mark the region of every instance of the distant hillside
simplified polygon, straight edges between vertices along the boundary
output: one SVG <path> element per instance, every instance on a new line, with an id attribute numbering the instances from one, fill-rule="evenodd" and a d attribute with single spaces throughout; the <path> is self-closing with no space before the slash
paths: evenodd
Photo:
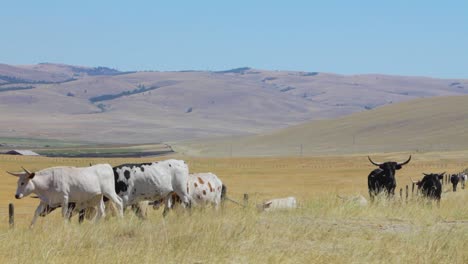
<path id="1" fill-rule="evenodd" d="M 468 150 L 468 96 L 459 96 L 457 97 L 439 97 L 427 99 L 421 99 L 382 107 L 374 110 L 357 113 L 346 117 L 329 120 L 315 121 L 284 129 L 275 132 L 253 136 L 229 138 L 201 142 L 183 143 L 176 147 L 177 151 L 192 155 L 211 156 L 269 156 L 273 155 L 280 156 L 304 155 L 360 153 L 407 151 L 413 152 L 424 151 L 457 150 Z"/>
<path id="2" fill-rule="evenodd" d="M 16 66 L 0 64 L 0 137 L 42 138 L 115 143 L 139 143 L 172 141 L 223 136 L 256 134 L 313 120 L 335 118 L 358 112 L 367 111 L 377 107 L 425 97 L 460 95 L 468 94 L 468 79 L 435 79 L 431 78 L 378 75 L 356 75 L 348 76 L 315 72 L 265 71 L 246 67 L 217 72 L 195 71 L 165 72 L 122 72 L 104 67 L 87 67 L 45 63 L 36 65 L 24 65 Z"/>

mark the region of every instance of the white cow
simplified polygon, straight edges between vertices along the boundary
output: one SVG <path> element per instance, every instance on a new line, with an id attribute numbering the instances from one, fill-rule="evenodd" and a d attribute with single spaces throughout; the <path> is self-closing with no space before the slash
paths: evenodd
<path id="1" fill-rule="evenodd" d="M 465 185 L 468 179 L 468 177 L 466 173 L 463 172 L 459 174 L 459 178 L 461 183 L 462 189 L 465 189 Z"/>
<path id="2" fill-rule="evenodd" d="M 260 211 L 270 211 L 284 209 L 293 209 L 297 208 L 297 202 L 295 197 L 287 197 L 285 198 L 271 199 L 259 205 L 257 205 L 257 209 Z"/>
<path id="3" fill-rule="evenodd" d="M 75 203 L 78 208 L 84 208 L 97 206 L 97 221 L 105 214 L 105 206 L 103 200 L 104 195 L 115 204 L 119 212 L 119 216 L 123 216 L 123 212 L 122 199 L 116 194 L 112 167 L 108 164 L 100 164 L 89 167 L 54 167 L 45 169 L 32 173 L 23 168 L 25 172 L 19 173 L 14 173 L 8 172 L 12 175 L 19 177 L 16 190 L 15 198 L 20 199 L 32 193 L 36 194 L 41 201 L 35 212 L 31 225 L 33 226 L 39 215 L 44 212 L 46 206 L 55 207 L 60 204 L 62 208 L 62 216 L 67 219 L 70 213 L 69 203 Z"/>
<path id="4" fill-rule="evenodd" d="M 192 206 L 199 206 L 203 207 L 208 205 L 212 205 L 217 210 L 222 201 L 226 195 L 226 187 L 218 177 L 214 174 L 209 172 L 210 173 L 203 173 L 189 174 L 188 181 L 188 193 L 192 202 Z M 174 194 L 168 197 L 170 200 L 169 204 L 171 209 L 176 203 L 180 203 L 180 200 L 177 194 Z M 159 199 L 161 200 L 153 202 L 153 208 L 157 209 L 164 201 L 164 199 Z"/>
<path id="5" fill-rule="evenodd" d="M 113 168 L 115 179 L 116 192 L 122 198 L 124 207 L 135 205 L 142 201 L 152 201 L 164 199 L 166 202 L 166 207 L 170 207 L 170 199 L 166 199 L 173 191 L 180 197 L 183 203 L 184 207 L 189 207 L 191 203 L 187 188 L 188 175 L 189 173 L 187 164 L 182 160 L 169 159 L 162 161 L 150 163 L 132 164 L 125 164 L 117 166 Z"/>

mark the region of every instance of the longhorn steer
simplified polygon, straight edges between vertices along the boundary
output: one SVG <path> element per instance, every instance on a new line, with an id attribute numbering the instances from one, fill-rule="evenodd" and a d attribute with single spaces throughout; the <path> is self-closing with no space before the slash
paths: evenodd
<path id="1" fill-rule="evenodd" d="M 122 199 L 116 195 L 114 184 L 112 167 L 107 164 L 99 164 L 89 167 L 54 167 L 42 170 L 32 173 L 23 168 L 24 172 L 20 173 L 14 173 L 8 172 L 12 175 L 19 177 L 16 190 L 15 198 L 20 199 L 32 193 L 36 194 L 41 201 L 35 212 L 31 225 L 33 226 L 39 215 L 46 211 L 46 207 L 57 207 L 59 204 L 62 208 L 62 216 L 67 219 L 71 213 L 69 209 L 69 203 L 73 203 L 89 207 L 98 207 L 97 216 L 96 220 L 99 220 L 105 213 L 105 206 L 102 197 L 106 196 L 117 206 L 120 216 L 122 216 Z"/>
<path id="2" fill-rule="evenodd" d="M 368 157 L 369 161 L 374 165 L 379 167 L 371 172 L 368 176 L 368 185 L 369 193 L 371 201 L 373 201 L 375 196 L 382 192 L 386 192 L 387 195 L 392 196 L 394 195 L 394 191 L 396 187 L 396 180 L 395 176 L 396 170 L 400 169 L 405 165 L 409 163 L 411 159 L 411 154 L 406 161 L 401 163 L 390 161 L 382 163 L 378 163 L 373 161 L 370 157 Z"/>

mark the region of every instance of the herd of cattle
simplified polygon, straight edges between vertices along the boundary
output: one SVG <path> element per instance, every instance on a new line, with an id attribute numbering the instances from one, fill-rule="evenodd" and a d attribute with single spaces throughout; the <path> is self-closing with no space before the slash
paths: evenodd
<path id="1" fill-rule="evenodd" d="M 80 223 L 86 217 L 97 220 L 105 216 L 105 208 L 112 205 L 118 216 L 123 217 L 124 208 L 131 207 L 139 217 L 144 217 L 142 203 L 151 204 L 156 208 L 164 204 L 164 215 L 178 203 L 184 208 L 199 206 L 211 205 L 217 209 L 225 199 L 233 201 L 226 196 L 226 187 L 214 173 L 205 173 L 189 174 L 189 167 L 183 160 L 169 159 L 162 161 L 149 163 L 125 164 L 114 167 L 108 164 L 99 164 L 86 167 L 52 167 L 35 172 L 31 172 L 24 168 L 22 172 L 7 172 L 12 175 L 18 177 L 17 188 L 15 198 L 20 199 L 33 193 L 41 200 L 35 211 L 31 224 L 32 227 L 39 216 L 45 216 L 54 210 L 61 207 L 63 217 L 69 219 L 74 213 L 79 212 Z M 393 197 L 396 186 L 395 170 L 399 170 L 411 161 L 411 156 L 405 161 L 400 163 L 391 161 L 380 163 L 375 162 L 368 156 L 369 161 L 378 168 L 372 171 L 368 177 L 368 188 L 371 201 L 380 193 Z M 445 173 L 425 174 L 420 181 L 413 181 L 417 186 L 419 191 L 423 196 L 440 201 L 442 190 L 442 181 Z M 296 208 L 297 204 L 295 197 L 269 200 L 258 206 L 259 210 L 266 211 L 277 208 Z M 464 189 L 468 175 L 461 173 L 450 177 L 454 192 L 459 181 Z"/>
<path id="2" fill-rule="evenodd" d="M 389 196 L 393 196 L 396 186 L 396 177 L 395 179 L 396 170 L 400 170 L 402 167 L 410 162 L 412 156 L 410 156 L 406 161 L 401 163 L 392 161 L 381 163 L 374 162 L 370 157 L 368 157 L 369 161 L 378 168 L 371 172 L 368 177 L 368 188 L 371 202 L 377 194 L 384 193 Z M 423 173 L 424 177 L 420 181 L 415 181 L 410 177 L 411 181 L 417 185 L 419 191 L 423 196 L 440 202 L 442 190 L 442 184 L 445 172 L 441 173 L 431 173 L 429 174 Z M 455 174 L 451 174 L 450 180 L 453 185 L 453 190 L 455 193 L 458 183 L 460 182 L 463 190 L 465 188 L 465 184 L 468 178 L 465 172 Z"/>
<path id="3" fill-rule="evenodd" d="M 62 208 L 62 217 L 69 219 L 75 211 L 80 211 L 80 221 L 84 216 L 84 210 L 89 208 L 96 212 L 93 217 L 96 221 L 105 215 L 106 204 L 114 205 L 118 216 L 122 218 L 124 209 L 130 206 L 134 208 L 137 213 L 142 201 L 157 201 L 165 203 L 165 213 L 175 205 L 175 196 L 184 208 L 210 203 L 217 208 L 226 193 L 226 187 L 216 175 L 209 173 L 190 174 L 187 164 L 182 160 L 170 159 L 158 162 L 135 164 L 125 164 L 113 167 L 108 164 L 99 164 L 86 167 L 52 167 L 35 172 L 31 172 L 24 168 L 21 173 L 7 172 L 12 175 L 18 177 L 17 187 L 15 198 L 20 199 L 33 193 L 40 199 L 40 203 L 35 211 L 31 226 L 35 224 L 38 216 L 43 216 L 60 207 Z"/>
<path id="4" fill-rule="evenodd" d="M 214 173 L 203 173 L 189 174 L 188 165 L 182 160 L 171 159 L 151 163 L 125 164 L 114 167 L 108 164 L 99 164 L 86 167 L 54 167 L 32 172 L 24 168 L 22 172 L 7 172 L 12 175 L 18 177 L 17 187 L 15 198 L 20 199 L 34 193 L 41 201 L 36 209 L 31 224 L 31 228 L 39 216 L 45 216 L 54 210 L 61 207 L 64 219 L 70 219 L 74 213 L 79 212 L 79 221 L 82 222 L 85 218 L 98 220 L 104 216 L 106 207 L 113 206 L 119 217 L 123 217 L 124 208 L 131 207 L 137 216 L 144 218 L 145 214 L 143 207 L 152 204 L 155 209 L 164 204 L 164 216 L 178 204 L 185 208 L 210 205 L 217 209 L 223 200 L 227 199 L 237 203 L 226 196 L 226 187 Z M 275 199 L 267 201 L 259 206 L 259 210 L 266 211 L 276 208 L 296 208 L 296 201 L 294 196 L 282 199 Z"/>

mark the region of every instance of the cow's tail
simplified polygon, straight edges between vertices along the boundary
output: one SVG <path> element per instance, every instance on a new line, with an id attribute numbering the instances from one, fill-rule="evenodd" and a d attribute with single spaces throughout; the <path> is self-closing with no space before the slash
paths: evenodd
<path id="1" fill-rule="evenodd" d="M 223 184 L 222 183 L 221 196 L 221 201 L 225 201 L 227 197 L 227 187 Z"/>

